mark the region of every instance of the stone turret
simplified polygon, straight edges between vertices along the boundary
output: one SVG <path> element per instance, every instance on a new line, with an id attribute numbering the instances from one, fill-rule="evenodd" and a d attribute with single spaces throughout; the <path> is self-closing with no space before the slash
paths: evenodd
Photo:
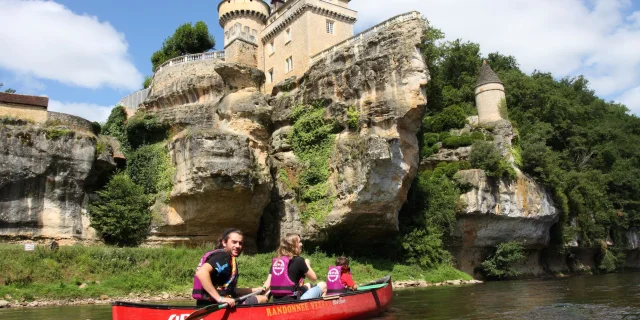
<path id="1" fill-rule="evenodd" d="M 270 14 L 270 7 L 265 1 L 259 0 L 222 0 L 218 6 L 219 22 L 224 31 L 224 38 L 225 60 L 229 62 L 243 63 L 255 67 L 257 66 L 257 56 L 258 40 L 263 29 Z"/>
<path id="2" fill-rule="evenodd" d="M 505 89 L 503 84 L 497 75 L 485 61 L 484 61 L 482 66 L 481 66 L 478 79 L 476 83 L 475 93 L 476 104 L 478 111 L 479 124 L 494 122 L 503 119 L 500 113 L 500 105 L 502 101 L 506 101 Z"/>

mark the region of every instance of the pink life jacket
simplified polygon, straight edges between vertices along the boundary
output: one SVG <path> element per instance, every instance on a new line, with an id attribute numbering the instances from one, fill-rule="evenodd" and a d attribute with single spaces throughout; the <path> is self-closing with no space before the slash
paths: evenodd
<path id="1" fill-rule="evenodd" d="M 271 276 L 271 284 L 270 288 L 273 295 L 280 296 L 296 296 L 298 289 L 298 285 L 291 280 L 288 275 L 288 267 L 291 260 L 288 256 L 283 256 L 281 257 L 277 257 L 272 259 Z"/>
<path id="2" fill-rule="evenodd" d="M 338 294 L 347 292 L 347 291 L 341 280 L 342 270 L 342 266 L 330 266 L 328 269 L 327 282 L 326 280 L 327 286 L 327 294 Z"/>
<path id="3" fill-rule="evenodd" d="M 223 297 L 235 294 L 235 288 L 237 283 L 238 275 L 238 269 L 236 259 L 232 256 L 230 260 L 232 271 L 231 277 L 227 282 L 220 286 L 216 286 L 215 282 L 213 284 L 216 289 L 222 298 Z M 213 301 L 213 298 L 209 294 L 203 287 L 199 279 L 194 274 L 194 283 L 193 287 L 192 294 L 193 299 L 200 300 L 208 300 Z M 218 249 L 208 252 L 201 258 L 200 262 L 196 271 L 208 260 L 211 255 L 221 252 L 225 252 L 224 249 Z"/>

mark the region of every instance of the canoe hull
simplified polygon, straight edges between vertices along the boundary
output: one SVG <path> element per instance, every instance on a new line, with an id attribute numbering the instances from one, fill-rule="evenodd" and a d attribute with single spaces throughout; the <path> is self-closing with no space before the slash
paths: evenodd
<path id="1" fill-rule="evenodd" d="M 320 319 L 327 320 L 360 319 L 378 315 L 387 309 L 392 299 L 392 286 L 390 282 L 385 287 L 370 291 L 350 293 L 341 296 L 300 301 L 289 303 L 276 303 L 253 306 L 238 306 L 237 308 L 221 310 L 208 315 L 202 320 L 235 319 L 276 319 L 280 320 L 291 319 Z M 181 307 L 115 302 L 112 307 L 112 320 L 185 320 L 191 312 L 195 311 L 195 307 Z"/>

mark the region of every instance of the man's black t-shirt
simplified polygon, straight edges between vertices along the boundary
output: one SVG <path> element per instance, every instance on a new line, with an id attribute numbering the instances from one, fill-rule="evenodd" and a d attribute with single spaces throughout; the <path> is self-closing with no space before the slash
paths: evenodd
<path id="1" fill-rule="evenodd" d="M 214 287 L 218 287 L 223 285 L 228 282 L 232 274 L 232 270 L 233 266 L 231 262 L 231 255 L 226 252 L 220 252 L 212 254 L 207 260 L 206 263 L 210 264 L 213 268 L 210 274 Z M 226 294 L 236 295 L 232 287 L 232 291 Z"/>
<path id="2" fill-rule="evenodd" d="M 304 278 L 309 269 L 305 262 L 305 260 L 301 257 L 297 256 L 290 259 L 288 266 L 288 273 L 289 279 L 293 281 L 295 284 L 299 284 L 300 280 Z M 289 301 L 297 299 L 291 296 L 278 296 L 274 295 L 273 297 L 274 301 Z M 268 273 L 271 274 L 271 267 Z"/>

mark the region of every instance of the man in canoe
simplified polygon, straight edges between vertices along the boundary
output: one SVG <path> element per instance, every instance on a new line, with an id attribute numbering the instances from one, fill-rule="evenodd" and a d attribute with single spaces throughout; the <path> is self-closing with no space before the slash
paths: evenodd
<path id="1" fill-rule="evenodd" d="M 201 259 L 194 277 L 194 285 L 192 293 L 192 297 L 197 300 L 197 307 L 204 307 L 213 304 L 217 304 L 228 303 L 229 307 L 234 307 L 236 303 L 234 299 L 240 296 L 254 292 L 263 291 L 263 288 L 236 288 L 239 275 L 237 260 L 243 249 L 243 235 L 241 231 L 237 229 L 227 229 L 223 234 L 217 245 L 216 249 L 205 254 Z M 267 302 L 267 297 L 263 296 L 253 296 L 245 300 L 243 304 L 255 304 Z"/>
<path id="2" fill-rule="evenodd" d="M 300 235 L 296 234 L 287 234 L 281 241 L 277 253 L 277 257 L 273 258 L 269 276 L 264 284 L 264 288 L 270 288 L 274 302 L 301 300 L 317 298 L 322 296 L 326 289 L 326 284 L 323 282 L 318 282 L 316 286 L 304 285 L 304 281 L 305 277 L 313 282 L 317 281 L 317 277 L 311 266 L 311 260 L 300 257 L 302 250 L 302 244 Z"/>

